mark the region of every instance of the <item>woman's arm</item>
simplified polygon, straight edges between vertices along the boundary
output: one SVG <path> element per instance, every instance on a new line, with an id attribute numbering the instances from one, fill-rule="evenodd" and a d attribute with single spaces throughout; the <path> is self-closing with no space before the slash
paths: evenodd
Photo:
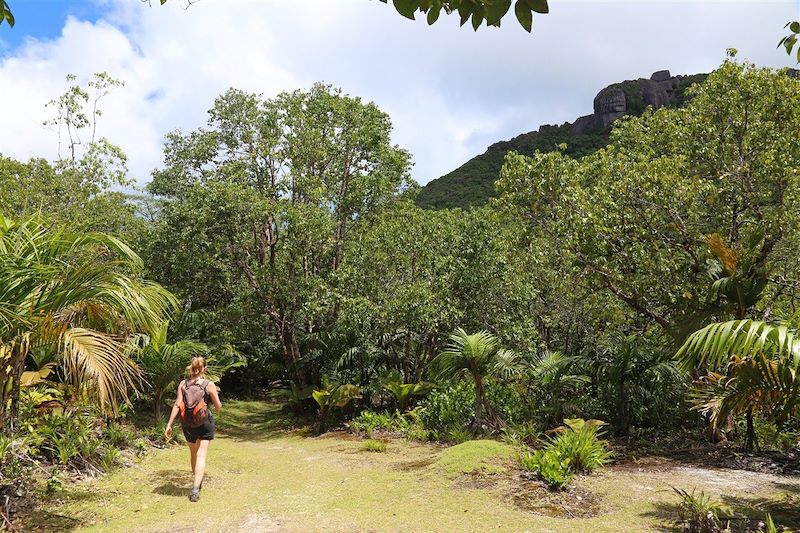
<path id="1" fill-rule="evenodd" d="M 184 382 L 185 381 L 181 381 L 178 387 L 177 392 L 176 400 L 172 408 L 170 416 L 164 433 L 166 440 L 170 440 L 173 432 L 172 427 L 175 419 L 179 412 L 179 403 L 181 399 Z"/>
<path id="2" fill-rule="evenodd" d="M 222 405 L 219 396 L 218 391 L 214 383 L 210 382 L 207 389 L 211 400 L 214 407 L 216 411 L 221 410 Z"/>

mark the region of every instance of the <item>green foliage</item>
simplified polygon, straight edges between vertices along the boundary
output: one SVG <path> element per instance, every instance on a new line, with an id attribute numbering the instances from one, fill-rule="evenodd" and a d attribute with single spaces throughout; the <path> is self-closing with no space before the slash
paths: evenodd
<path id="1" fill-rule="evenodd" d="M 757 445 L 753 416 L 755 411 L 776 422 L 785 422 L 797 414 L 797 399 L 800 392 L 800 379 L 797 374 L 800 363 L 800 343 L 793 328 L 783 325 L 776 325 L 754 320 L 736 320 L 709 325 L 691 335 L 675 356 L 685 368 L 695 368 L 707 371 L 706 375 L 698 382 L 693 399 L 694 408 L 708 415 L 713 428 L 720 428 L 730 416 L 747 412 L 748 422 L 746 447 L 750 450 Z"/>
<path id="2" fill-rule="evenodd" d="M 409 407 L 411 401 L 414 396 L 423 396 L 429 393 L 434 388 L 434 384 L 425 382 L 413 383 L 403 383 L 402 378 L 399 372 L 395 370 L 384 375 L 381 381 L 383 387 L 391 393 L 397 401 L 400 412 L 405 412 Z"/>
<path id="3" fill-rule="evenodd" d="M 549 443 L 567 460 L 572 473 L 590 473 L 608 462 L 612 454 L 608 449 L 606 442 L 598 438 L 600 434 L 600 428 L 606 423 L 598 420 L 564 419 L 564 425 L 556 430 L 560 433 Z"/>
<path id="4" fill-rule="evenodd" d="M 723 316 L 743 306 L 733 306 L 727 293 L 708 301 L 709 279 L 718 280 L 723 269 L 706 236 L 717 234 L 726 237 L 725 246 L 739 255 L 750 249 L 755 235 L 757 252 L 749 262 L 751 272 L 771 278 L 796 270 L 794 259 L 783 250 L 793 245 L 796 207 L 797 166 L 800 161 L 800 146 L 791 140 L 800 126 L 798 81 L 782 73 L 728 61 L 692 90 L 692 97 L 683 109 L 665 108 L 617 122 L 608 147 L 577 161 L 557 153 L 540 154 L 533 157 L 509 156 L 498 184 L 499 203 L 526 226 L 526 242 L 541 258 L 540 263 L 556 265 L 566 288 L 590 286 L 629 315 L 623 321 L 644 332 L 654 322 L 675 344 L 714 316 Z M 777 286 L 767 287 L 761 295 L 775 295 L 778 308 L 789 303 Z M 745 313 L 755 314 L 762 301 L 745 307 Z M 741 152 L 738 146 L 761 146 L 761 150 Z"/>
<path id="5" fill-rule="evenodd" d="M 765 515 L 765 520 L 763 528 L 761 526 L 760 529 L 766 533 L 778 533 L 777 527 L 769 512 Z"/>
<path id="6" fill-rule="evenodd" d="M 496 423 L 496 413 L 486 404 L 484 396 L 484 380 L 494 376 L 509 377 L 520 373 L 522 369 L 518 354 L 500 347 L 498 338 L 487 331 L 482 331 L 469 335 L 462 328 L 458 328 L 450 337 L 450 343 L 445 351 L 439 354 L 432 363 L 439 377 L 455 378 L 459 377 L 471 380 L 475 385 L 475 424 L 479 431 L 482 426 L 482 411 L 486 410 L 490 422 Z"/>
<path id="7" fill-rule="evenodd" d="M 332 409 L 336 407 L 341 408 L 345 407 L 352 401 L 361 397 L 360 390 L 356 385 L 350 384 L 340 384 L 324 378 L 322 388 L 316 388 L 311 392 L 312 397 L 319 407 L 318 418 L 319 422 L 318 427 L 318 433 L 325 431 L 327 419 Z"/>
<path id="8" fill-rule="evenodd" d="M 17 414 L 20 379 L 32 347 L 55 355 L 67 381 L 77 387 L 88 387 L 101 407 L 111 413 L 116 413 L 120 398 L 125 401 L 139 374 L 135 364 L 125 352 L 124 337 L 132 332 L 151 332 L 175 303 L 175 298 L 158 284 L 141 279 L 142 261 L 123 241 L 102 233 L 73 233 L 64 229 L 51 229 L 35 218 L 15 222 L 0 216 L 0 360 L 5 361 L 0 377 L 0 389 L 4 394 L 2 403 L 3 411 L 9 402 L 12 419 Z"/>
<path id="9" fill-rule="evenodd" d="M 387 447 L 387 443 L 385 441 L 370 439 L 364 442 L 364 448 L 366 451 L 382 453 L 386 451 Z"/>
<path id="10" fill-rule="evenodd" d="M 429 25 L 435 24 L 441 13 L 449 14 L 457 12 L 462 26 L 469 21 L 475 32 L 482 25 L 499 27 L 502 20 L 510 10 L 512 0 L 392 0 L 395 8 L 399 14 L 414 21 L 416 12 L 424 14 Z M 528 32 L 532 32 L 533 12 L 547 14 L 549 9 L 547 0 L 515 0 L 514 5 L 514 14 L 520 25 Z M 379 0 L 387 4 L 389 0 Z"/>
<path id="11" fill-rule="evenodd" d="M 568 123 L 560 126 L 541 127 L 539 131 L 534 131 L 520 135 L 510 140 L 496 143 L 489 147 L 486 152 L 471 159 L 458 168 L 439 178 L 431 180 L 419 190 L 415 200 L 418 206 L 428 209 L 460 208 L 465 209 L 482 206 L 491 198 L 496 196 L 495 182 L 500 176 L 501 170 L 508 154 L 513 153 L 531 156 L 538 152 L 544 153 L 561 151 L 560 145 L 566 144 L 565 155 L 575 158 L 586 156 L 605 146 L 608 142 L 609 136 L 607 132 L 590 132 L 573 136 L 570 131 L 572 125 Z"/>
<path id="12" fill-rule="evenodd" d="M 544 448 L 531 453 L 526 449 L 519 455 L 520 463 L 524 469 L 537 473 L 548 486 L 554 489 L 562 490 L 570 483 L 575 474 L 591 472 L 607 463 L 611 456 L 606 443 L 598 438 L 600 427 L 606 423 L 597 420 L 564 419 L 565 426 L 556 429 L 558 435 L 550 439 Z"/>
<path id="13" fill-rule="evenodd" d="M 721 504 L 713 499 L 702 491 L 697 495 L 695 488 L 691 492 L 673 487 L 673 491 L 681 497 L 681 518 L 683 522 L 683 530 L 693 533 L 724 533 L 730 529 L 727 527 L 723 528 L 721 524 L 719 516 L 723 513 L 723 508 Z"/>
<path id="14" fill-rule="evenodd" d="M 548 447 L 544 449 L 536 450 L 532 453 L 528 452 L 527 450 L 520 455 L 520 462 L 522 467 L 526 470 L 536 473 L 551 489 L 562 490 L 566 488 L 573 479 L 574 475 L 570 468 L 569 459 L 565 457 L 560 449 L 556 447 Z"/>
<path id="15" fill-rule="evenodd" d="M 798 41 L 798 37 L 800 34 L 800 22 L 796 21 L 790 21 L 783 27 L 789 29 L 790 33 L 782 38 L 779 42 L 777 48 L 784 47 L 786 51 L 787 55 L 791 56 Z M 797 62 L 800 63 L 800 47 L 798 47 L 797 56 Z"/>
<path id="16" fill-rule="evenodd" d="M 448 441 L 455 432 L 466 430 L 472 418 L 475 400 L 474 387 L 467 383 L 462 383 L 446 385 L 436 389 L 421 402 L 418 408 L 419 420 L 429 432 L 432 440 Z"/>
<path id="17" fill-rule="evenodd" d="M 588 354 L 581 362 L 586 365 L 598 390 L 598 395 L 607 416 L 613 420 L 613 426 L 619 434 L 626 435 L 632 426 L 664 427 L 671 420 L 681 420 L 685 409 L 687 373 L 679 369 L 671 354 L 661 346 L 640 335 L 624 335 L 614 334 L 597 353 Z"/>
<path id="18" fill-rule="evenodd" d="M 104 472 L 108 472 L 112 470 L 118 465 L 120 452 L 119 449 L 113 446 L 106 446 L 101 449 L 98 458 L 98 465 Z"/>
<path id="19" fill-rule="evenodd" d="M 757 438 L 761 448 L 765 450 L 776 450 L 785 452 L 800 445 L 800 430 L 796 427 L 786 427 L 758 417 L 755 421 L 755 427 Z"/>
<path id="20" fill-rule="evenodd" d="M 346 260 L 358 230 L 377 214 L 391 207 L 407 185 L 408 153 L 390 143 L 390 118 L 375 106 L 318 83 L 310 90 L 281 94 L 270 100 L 232 89 L 218 98 L 209 114 L 209 127 L 186 134 L 177 132 L 170 135 L 165 150 L 166 167 L 155 173 L 149 191 L 166 197 L 148 252 L 154 270 L 175 290 L 193 301 L 193 306 L 218 314 L 233 337 L 252 344 L 253 350 L 275 347 L 285 369 L 303 383 L 307 372 L 319 370 L 314 353 L 306 353 L 304 342 L 318 336 L 325 324 L 335 323 L 338 316 L 337 272 Z M 274 343 L 270 347 L 263 342 L 264 330 L 271 332 Z"/>
<path id="21" fill-rule="evenodd" d="M 385 412 L 377 412 L 370 410 L 365 410 L 350 421 L 349 426 L 356 431 L 363 431 L 369 439 L 377 428 L 389 431 L 395 431 L 398 427 L 398 420 L 399 416 L 394 416 Z"/>

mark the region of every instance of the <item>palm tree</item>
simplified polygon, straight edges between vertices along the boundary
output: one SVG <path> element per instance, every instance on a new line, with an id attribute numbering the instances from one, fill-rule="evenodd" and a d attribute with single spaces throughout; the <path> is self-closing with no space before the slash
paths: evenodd
<path id="1" fill-rule="evenodd" d="M 176 301 L 167 290 L 156 284 L 136 277 L 143 267 L 141 259 L 120 239 L 101 233 L 73 234 L 65 230 L 52 230 L 34 218 L 16 222 L 0 216 L 0 363 L 0 416 L 12 432 L 16 421 L 21 376 L 28 354 L 33 349 L 48 350 L 54 353 L 67 381 L 77 387 L 89 387 L 102 410 L 114 414 L 121 399 L 127 401 L 127 392 L 135 387 L 140 375 L 137 365 L 126 353 L 125 341 L 133 332 L 153 332 Z"/>
<path id="2" fill-rule="evenodd" d="M 494 422 L 499 422 L 490 407 L 486 404 L 484 394 L 485 378 L 495 376 L 509 377 L 521 371 L 519 356 L 514 352 L 501 348 L 498 339 L 486 330 L 470 335 L 465 332 L 462 328 L 458 328 L 450 337 L 450 343 L 445 351 L 441 353 L 431 362 L 440 377 L 457 377 L 471 379 L 475 384 L 475 421 L 477 429 L 482 427 L 482 410 L 485 409 L 490 419 Z"/>
<path id="3" fill-rule="evenodd" d="M 635 418 L 635 407 L 646 405 L 656 408 L 664 406 L 664 402 L 669 400 L 669 391 L 677 390 L 673 384 L 681 382 L 686 378 L 668 352 L 660 349 L 640 335 L 615 334 L 610 337 L 610 346 L 587 359 L 597 386 L 614 420 L 614 428 L 619 435 L 627 435 Z"/>
<path id="4" fill-rule="evenodd" d="M 198 356 L 207 356 L 210 350 L 205 344 L 192 340 L 181 340 L 174 343 L 167 342 L 167 334 L 170 322 L 165 320 L 150 336 L 142 336 L 140 346 L 136 351 L 135 359 L 144 371 L 146 380 L 153 389 L 154 397 L 154 412 L 157 420 L 161 420 L 161 410 L 165 393 L 174 386 L 185 372 L 193 357 Z"/>
<path id="5" fill-rule="evenodd" d="M 797 373 L 800 362 L 800 340 L 796 331 L 784 325 L 775 325 L 749 319 L 714 323 L 696 332 L 689 337 L 676 355 L 681 365 L 688 370 L 699 369 L 706 371 L 706 375 L 700 379 L 694 399 L 696 409 L 710 416 L 712 428 L 719 429 L 729 416 L 745 413 L 747 422 L 746 449 L 752 451 L 758 444 L 753 421 L 754 412 L 758 412 L 775 421 L 784 421 L 797 414 L 797 402 L 800 389 L 800 377 Z"/>

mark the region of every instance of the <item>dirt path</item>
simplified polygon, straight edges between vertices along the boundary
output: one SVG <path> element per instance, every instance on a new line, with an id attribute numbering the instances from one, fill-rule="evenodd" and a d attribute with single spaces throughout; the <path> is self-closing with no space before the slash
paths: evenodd
<path id="1" fill-rule="evenodd" d="M 212 444 L 208 472 L 200 504 L 191 504 L 187 498 L 190 479 L 187 451 L 182 447 L 154 451 L 131 468 L 125 468 L 104 479 L 82 482 L 68 493 L 63 504 L 31 519 L 29 527 L 39 531 L 168 532 L 240 532 L 387 531 L 630 532 L 674 530 L 676 497 L 670 487 L 703 490 L 721 499 L 735 512 L 761 517 L 766 509 L 776 513 L 784 525 L 799 527 L 800 478 L 681 465 L 658 459 L 609 467 L 599 474 L 578 480 L 571 494 L 553 496 L 511 468 L 513 450 L 499 443 L 476 441 L 448 449 L 399 441 L 390 443 L 386 453 L 363 452 L 361 442 L 342 435 L 313 438 L 279 430 L 278 406 L 253 402 L 229 402 L 219 421 L 220 434 Z"/>

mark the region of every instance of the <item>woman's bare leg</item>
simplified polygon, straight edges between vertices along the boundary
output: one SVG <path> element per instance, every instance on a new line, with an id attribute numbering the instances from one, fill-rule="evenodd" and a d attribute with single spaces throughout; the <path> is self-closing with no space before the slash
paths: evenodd
<path id="1" fill-rule="evenodd" d="M 198 446 L 196 454 L 194 474 L 195 474 L 193 487 L 198 488 L 201 486 L 205 472 L 206 466 L 206 460 L 208 449 L 210 444 L 210 440 L 198 440 Z"/>
<path id="2" fill-rule="evenodd" d="M 195 475 L 196 465 L 196 461 L 199 444 L 200 441 L 196 441 L 195 443 L 187 442 L 187 444 L 190 450 L 192 475 Z"/>

